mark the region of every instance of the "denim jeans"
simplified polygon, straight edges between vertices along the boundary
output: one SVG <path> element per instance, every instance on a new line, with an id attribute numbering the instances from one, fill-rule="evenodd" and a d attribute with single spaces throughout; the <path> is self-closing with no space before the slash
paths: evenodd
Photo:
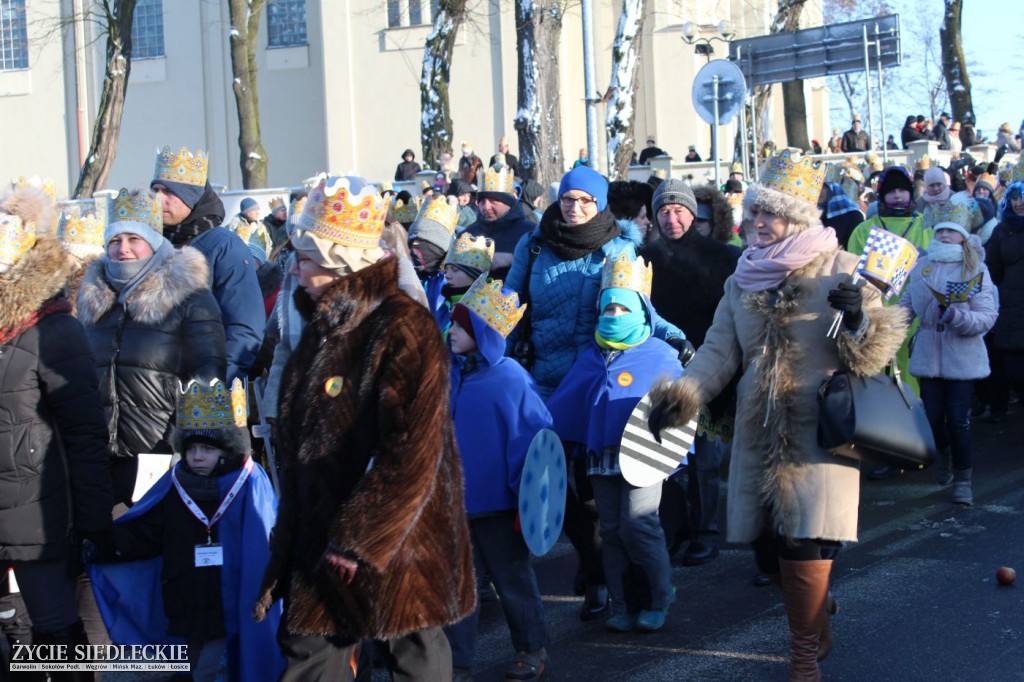
<path id="1" fill-rule="evenodd" d="M 951 447 L 953 468 L 962 470 L 971 468 L 970 413 L 975 381 L 919 378 L 921 396 L 938 448 Z"/>

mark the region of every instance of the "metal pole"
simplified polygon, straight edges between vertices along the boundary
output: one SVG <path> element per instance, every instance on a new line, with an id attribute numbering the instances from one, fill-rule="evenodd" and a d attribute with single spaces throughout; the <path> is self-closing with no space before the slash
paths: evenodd
<path id="1" fill-rule="evenodd" d="M 868 38 L 867 27 L 865 24 L 862 28 L 864 52 L 865 72 L 865 82 L 868 100 L 868 119 L 869 126 L 868 130 L 869 140 L 869 150 L 872 149 L 872 142 L 874 135 L 873 112 L 873 105 L 870 82 L 871 80 L 871 75 L 869 59 L 869 45 Z"/>
<path id="2" fill-rule="evenodd" d="M 720 179 L 720 168 L 718 148 L 719 116 L 719 76 L 715 75 L 712 80 L 713 86 L 713 114 L 714 122 L 712 128 L 712 155 L 714 163 L 714 181 L 716 189 L 721 186 Z"/>
<path id="3" fill-rule="evenodd" d="M 880 137 L 883 155 L 883 165 L 889 166 L 884 100 L 883 77 L 883 69 L 880 48 L 880 39 L 877 38 L 880 31 L 876 23 L 876 40 L 874 41 L 876 60 L 879 96 L 879 109 L 881 121 L 881 133 Z"/>
<path id="4" fill-rule="evenodd" d="M 751 113 L 751 143 L 753 150 L 752 176 L 755 182 L 759 182 L 759 173 L 760 153 L 758 145 L 757 128 L 757 121 L 756 102 L 755 95 L 756 87 L 751 89 L 750 101 Z"/>
<path id="5" fill-rule="evenodd" d="M 581 0 L 585 80 L 586 122 L 587 126 L 587 143 L 590 162 L 590 167 L 596 170 L 600 167 L 598 163 L 598 152 L 596 80 L 594 62 L 592 0 Z"/>
<path id="6" fill-rule="evenodd" d="M 740 128 L 741 156 L 741 161 L 745 178 L 749 177 L 749 155 L 747 135 L 748 135 L 746 116 L 746 104 L 744 103 L 740 109 L 740 120 L 739 124 Z"/>

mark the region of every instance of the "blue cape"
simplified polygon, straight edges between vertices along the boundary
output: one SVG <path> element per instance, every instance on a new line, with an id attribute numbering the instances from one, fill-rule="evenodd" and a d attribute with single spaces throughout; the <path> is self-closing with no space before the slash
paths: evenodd
<path id="1" fill-rule="evenodd" d="M 271 484 L 263 468 L 256 464 L 239 495 L 218 522 L 218 537 L 224 548 L 224 564 L 221 571 L 221 583 L 225 620 L 229 672 L 232 680 L 277 680 L 285 663 L 275 638 L 283 606 L 279 600 L 261 623 L 254 622 L 252 614 L 269 556 L 268 538 L 276 518 L 277 501 Z M 180 639 L 167 635 L 168 622 L 164 611 L 161 582 L 162 559 L 118 563 L 87 565 L 86 569 L 91 579 L 94 594 L 111 639 L 116 644 L 134 645 L 157 644 L 181 644 Z M 115 523 L 121 523 L 140 516 L 161 502 L 167 494 L 177 495 L 168 472 L 156 482 L 144 497 Z M 234 471 L 218 478 L 222 500 L 236 479 L 239 472 Z"/>
<path id="2" fill-rule="evenodd" d="M 428 308 L 438 324 L 439 328 L 443 331 L 447 330 L 450 325 L 450 311 L 445 298 L 442 293 L 442 289 L 446 282 L 443 272 L 440 272 L 427 279 L 422 281 L 428 304 Z"/>

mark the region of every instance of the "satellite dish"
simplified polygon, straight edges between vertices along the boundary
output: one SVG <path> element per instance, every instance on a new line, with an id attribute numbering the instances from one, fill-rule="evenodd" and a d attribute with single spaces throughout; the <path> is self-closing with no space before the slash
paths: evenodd
<path id="1" fill-rule="evenodd" d="M 747 89 L 743 74 L 739 67 L 727 60 L 713 60 L 702 67 L 694 80 L 692 94 L 694 107 L 699 116 L 707 123 L 714 125 L 715 76 L 718 80 L 718 125 L 729 124 L 742 107 L 747 96 Z"/>

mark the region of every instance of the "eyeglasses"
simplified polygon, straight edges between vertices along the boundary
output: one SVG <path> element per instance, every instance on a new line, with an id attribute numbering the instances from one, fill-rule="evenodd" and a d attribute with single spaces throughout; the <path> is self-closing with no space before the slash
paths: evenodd
<path id="1" fill-rule="evenodd" d="M 571 208 L 574 204 L 579 203 L 581 209 L 585 209 L 596 203 L 595 199 L 587 196 L 583 196 L 574 198 L 565 196 L 559 198 L 560 205 L 564 208 Z"/>

